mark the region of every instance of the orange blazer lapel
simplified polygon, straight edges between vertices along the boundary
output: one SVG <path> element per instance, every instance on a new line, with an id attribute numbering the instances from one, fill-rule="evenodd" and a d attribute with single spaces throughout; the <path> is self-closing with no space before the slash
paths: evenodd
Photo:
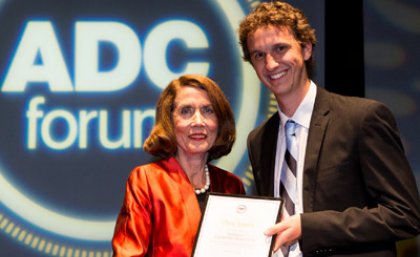
<path id="1" fill-rule="evenodd" d="M 166 165 L 172 179 L 180 185 L 178 187 L 179 191 L 174 193 L 174 197 L 181 197 L 183 201 L 183 211 L 189 222 L 189 231 L 195 236 L 196 235 L 201 217 L 201 213 L 196 196 L 187 176 L 180 165 L 174 157 L 170 157 L 167 161 Z"/>

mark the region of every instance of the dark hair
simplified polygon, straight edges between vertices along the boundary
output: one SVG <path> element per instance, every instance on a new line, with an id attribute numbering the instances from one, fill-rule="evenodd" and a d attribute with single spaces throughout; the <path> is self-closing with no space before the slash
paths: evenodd
<path id="1" fill-rule="evenodd" d="M 239 29 L 239 39 L 243 54 L 243 59 L 251 63 L 251 58 L 247 43 L 248 37 L 258 29 L 262 27 L 266 27 L 271 25 L 276 26 L 282 26 L 289 27 L 293 33 L 297 41 L 301 43 L 301 45 L 308 42 L 312 44 L 313 50 L 317 42 L 315 32 L 309 23 L 307 18 L 302 11 L 286 3 L 278 1 L 272 2 L 260 3 L 240 24 Z M 314 70 L 315 62 L 312 55 L 305 63 L 306 69 L 310 78 L 312 77 Z"/>
<path id="2" fill-rule="evenodd" d="M 177 148 L 177 143 L 175 135 L 172 113 L 174 109 L 174 102 L 178 90 L 182 87 L 191 87 L 203 90 L 207 93 L 217 118 L 218 122 L 218 134 L 214 144 L 209 151 L 208 156 L 208 161 L 215 159 L 228 154 L 231 150 L 236 137 L 235 122 L 232 110 L 223 92 L 215 82 L 207 77 L 200 75 L 192 74 L 188 74 L 171 81 L 161 94 L 158 100 L 156 108 L 156 120 L 155 125 L 143 146 L 145 151 L 155 156 L 166 158 L 175 155 Z"/>

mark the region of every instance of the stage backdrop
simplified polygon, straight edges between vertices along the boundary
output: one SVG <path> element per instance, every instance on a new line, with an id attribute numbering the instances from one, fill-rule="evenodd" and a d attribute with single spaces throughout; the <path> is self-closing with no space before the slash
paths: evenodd
<path id="1" fill-rule="evenodd" d="M 242 62 L 236 31 L 240 21 L 258 1 L 246 0 L 158 0 L 150 1 L 128 0 L 66 0 L 0 0 L 0 245 L 0 257 L 30 256 L 101 257 L 111 256 L 110 242 L 116 217 L 123 197 L 125 181 L 133 166 L 151 161 L 141 147 L 154 122 L 154 108 L 158 95 L 171 79 L 185 73 L 198 73 L 210 76 L 219 84 L 229 99 L 235 114 L 238 138 L 231 154 L 215 163 L 241 176 L 249 195 L 254 192 L 245 143 L 248 132 L 277 108 L 269 94 L 259 82 L 249 64 Z M 418 58 L 414 59 L 418 43 L 418 27 L 390 18 L 396 1 L 387 0 L 375 1 L 367 1 L 369 14 L 377 18 L 370 30 L 375 36 L 373 43 L 395 37 L 377 27 L 387 24 L 399 39 L 410 37 L 399 46 L 409 51 L 411 62 L 398 62 L 414 69 L 419 66 Z M 387 83 L 376 83 L 375 79 L 384 74 L 391 76 L 387 67 L 381 67 L 383 73 L 376 73 L 379 66 L 371 66 L 367 81 L 376 86 L 388 85 L 395 92 L 400 92 L 416 106 L 419 89 L 418 76 L 407 71 L 392 72 L 392 77 L 406 84 L 397 86 Z M 317 30 L 319 41 L 316 51 L 318 67 L 316 82 L 323 86 L 323 32 L 324 0 L 310 1 L 289 1 L 304 9 Z M 420 116 L 415 106 L 408 117 L 397 111 L 397 119 L 402 125 L 403 138 L 409 147 L 408 154 L 415 170 L 419 173 L 418 152 L 415 142 L 414 130 L 407 129 L 408 120 Z M 418 14 L 419 8 L 413 1 L 405 0 L 398 10 Z M 378 50 L 375 44 L 368 44 L 370 51 Z M 383 92 L 379 89 L 369 91 L 370 97 L 372 92 Z M 381 2 L 389 6 L 383 10 Z M 407 31 L 405 25 L 413 29 Z"/>
<path id="2" fill-rule="evenodd" d="M 0 0 L 0 121 L 0 257 L 27 256 L 80 256 L 99 257 L 112 256 L 110 243 L 116 218 L 123 199 L 125 180 L 134 166 L 148 162 L 152 159 L 142 149 L 142 144 L 154 123 L 154 109 L 157 97 L 170 80 L 184 73 L 197 73 L 208 75 L 219 84 L 227 96 L 234 111 L 237 127 L 237 139 L 231 154 L 226 158 L 218 160 L 216 164 L 239 175 L 246 186 L 248 193 L 253 194 L 253 181 L 246 152 L 247 133 L 276 109 L 267 91 L 261 86 L 250 65 L 242 61 L 237 35 L 238 23 L 258 1 L 240 0 L 177 1 L 101 0 L 80 1 L 32 0 Z M 322 21 L 323 4 L 308 8 L 308 15 Z M 323 25 L 319 25 L 321 37 Z"/>
<path id="3" fill-rule="evenodd" d="M 419 135 L 420 127 L 420 29 L 420 1 L 416 0 L 364 0 L 365 64 L 366 97 L 377 99 L 388 105 L 396 117 L 405 149 L 415 175 L 418 187 L 420 186 L 420 139 Z M 420 236 L 413 240 L 404 241 L 399 244 L 399 257 L 420 257 Z M 351 40 L 351 34 L 348 39 Z"/>

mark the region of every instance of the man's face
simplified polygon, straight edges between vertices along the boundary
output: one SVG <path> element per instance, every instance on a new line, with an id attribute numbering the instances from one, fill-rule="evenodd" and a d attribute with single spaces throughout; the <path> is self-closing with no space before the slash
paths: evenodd
<path id="1" fill-rule="evenodd" d="M 271 26 L 267 26 L 258 29 L 248 37 L 248 47 L 251 58 L 251 62 L 261 82 L 271 91 L 275 94 L 278 99 L 287 96 L 295 94 L 302 95 L 304 90 L 305 84 L 307 85 L 308 77 L 305 65 L 305 60 L 308 60 L 312 54 L 312 48 L 311 44 L 307 43 L 302 47 L 301 43 L 296 40 L 291 30 L 287 27 Z"/>

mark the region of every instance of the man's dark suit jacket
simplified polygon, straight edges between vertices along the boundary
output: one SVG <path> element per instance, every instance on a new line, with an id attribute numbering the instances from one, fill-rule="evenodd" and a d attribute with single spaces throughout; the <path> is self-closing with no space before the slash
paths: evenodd
<path id="1" fill-rule="evenodd" d="M 395 120 L 390 111 L 381 103 L 371 100 L 361 98 L 341 96 L 317 87 L 317 94 L 310 124 L 303 175 L 303 202 L 304 212 L 301 216 L 302 234 L 300 248 L 305 256 L 340 256 L 381 257 L 396 256 L 395 241 L 416 236 L 420 231 L 420 201 L 415 179 L 405 155 Z M 274 196 L 274 173 L 276 148 L 280 119 L 277 112 L 271 118 L 250 133 L 248 139 L 248 151 L 258 194 L 264 196 Z"/>

